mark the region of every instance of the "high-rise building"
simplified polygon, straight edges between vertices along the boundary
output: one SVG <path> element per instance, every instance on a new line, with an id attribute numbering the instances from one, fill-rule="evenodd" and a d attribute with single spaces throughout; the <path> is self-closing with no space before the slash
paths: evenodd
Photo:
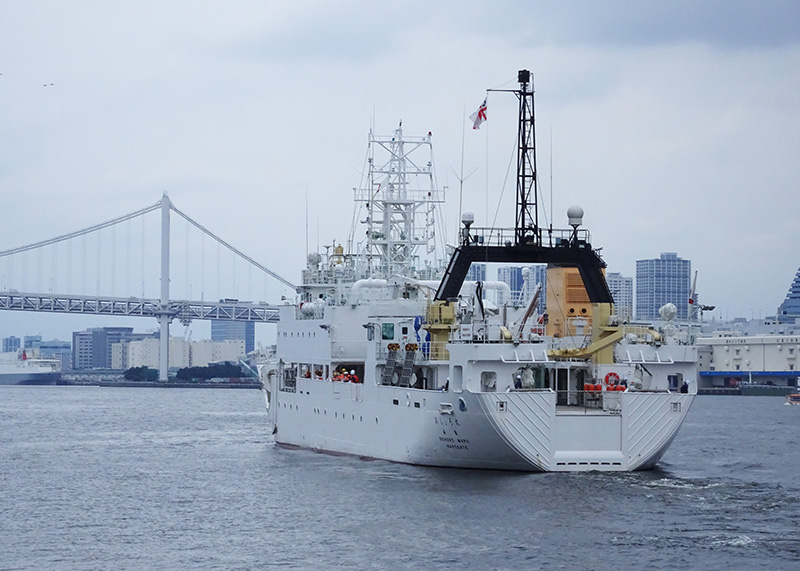
<path id="1" fill-rule="evenodd" d="M 2 339 L 2 352 L 11 352 L 18 351 L 21 346 L 21 339 L 14 336 L 10 336 Z"/>
<path id="2" fill-rule="evenodd" d="M 202 367 L 214 363 L 226 361 L 236 362 L 241 358 L 245 349 L 243 340 L 212 341 L 208 340 L 200 340 L 191 343 L 191 366 L 197 366 Z"/>
<path id="3" fill-rule="evenodd" d="M 484 264 L 472 263 L 468 271 L 465 281 L 486 281 L 486 273 L 487 267 L 485 263 Z"/>
<path id="4" fill-rule="evenodd" d="M 524 281 L 522 274 L 522 268 L 513 266 L 503 266 L 497 268 L 497 277 L 498 281 L 503 282 L 509 286 L 510 290 L 511 298 L 510 302 L 515 305 L 521 305 L 522 301 L 522 292 Z"/>
<path id="5" fill-rule="evenodd" d="M 88 369 L 93 368 L 93 355 L 92 332 L 85 329 L 85 331 L 75 331 L 72 335 L 72 367 L 75 369 Z"/>
<path id="6" fill-rule="evenodd" d="M 132 333 L 122 336 L 119 341 L 111 344 L 111 364 L 110 368 L 116 370 L 126 370 L 134 366 L 142 366 L 139 364 L 135 365 L 131 364 L 130 357 L 132 349 L 130 347 L 131 344 L 139 341 L 151 341 L 155 342 L 157 348 L 159 347 L 158 342 L 160 331 L 146 333 Z M 173 358 L 173 340 L 171 337 L 169 350 L 170 356 L 170 367 L 172 366 Z M 156 365 L 152 368 L 158 368 L 158 349 L 156 349 L 155 353 Z"/>
<path id="7" fill-rule="evenodd" d="M 519 298 L 524 286 L 524 280 L 522 271 L 523 267 L 513 266 L 497 267 L 497 279 L 502 282 L 506 283 L 509 287 L 512 293 L 512 297 L 516 299 Z"/>
<path id="8" fill-rule="evenodd" d="M 668 303 L 674 304 L 678 310 L 677 318 L 687 320 L 688 316 L 691 281 L 691 262 L 678 257 L 676 252 L 661 253 L 660 258 L 655 259 L 637 260 L 636 265 L 636 318 L 652 320 L 660 318 L 659 308 Z"/>
<path id="9" fill-rule="evenodd" d="M 103 328 L 93 328 L 85 331 L 73 332 L 72 353 L 73 369 L 112 369 L 112 345 L 133 335 L 133 327 L 105 327 Z"/>
<path id="10" fill-rule="evenodd" d="M 523 288 L 523 295 L 525 300 L 530 300 L 535 292 L 537 285 L 541 284 L 541 289 L 537 306 L 537 310 L 539 314 L 544 314 L 546 310 L 547 278 L 547 264 L 535 264 L 522 269 L 525 280 L 525 284 Z M 526 274 L 526 268 L 529 272 L 526 278 Z"/>
<path id="11" fill-rule="evenodd" d="M 538 313 L 544 313 L 546 294 L 546 264 L 534 264 L 536 265 L 518 267 L 512 266 L 507 266 L 499 267 L 497 271 L 498 280 L 507 284 L 510 288 L 513 303 L 520 305 L 524 305 L 528 304 L 533 295 L 538 284 L 542 284 L 542 289 L 537 306 Z"/>
<path id="12" fill-rule="evenodd" d="M 614 300 L 614 309 L 617 316 L 622 322 L 632 320 L 634 315 L 633 304 L 633 278 L 622 276 L 621 273 L 613 272 L 609 272 L 606 277 L 607 284 Z"/>
<path id="13" fill-rule="evenodd" d="M 233 341 L 240 340 L 244 341 L 246 354 L 253 351 L 255 347 L 255 323 L 250 321 L 235 321 L 213 320 L 211 323 L 211 341 Z"/>
<path id="14" fill-rule="evenodd" d="M 57 340 L 51 340 L 49 341 L 41 341 L 38 345 L 38 352 L 40 357 L 48 359 L 57 359 L 61 361 L 61 370 L 67 370 L 71 368 L 71 360 L 72 354 L 70 342 Z"/>
<path id="15" fill-rule="evenodd" d="M 785 299 L 778 308 L 777 315 L 778 321 L 784 323 L 793 323 L 800 318 L 800 270 L 799 268 L 788 291 Z"/>
<path id="16" fill-rule="evenodd" d="M 137 339 L 125 340 L 114 345 L 114 353 L 115 369 L 126 369 L 136 367 L 146 367 L 158 370 L 160 353 L 160 339 L 155 336 L 141 336 Z M 190 347 L 192 343 L 181 337 L 171 337 L 169 341 L 169 356 L 168 367 L 173 370 L 191 366 Z"/>

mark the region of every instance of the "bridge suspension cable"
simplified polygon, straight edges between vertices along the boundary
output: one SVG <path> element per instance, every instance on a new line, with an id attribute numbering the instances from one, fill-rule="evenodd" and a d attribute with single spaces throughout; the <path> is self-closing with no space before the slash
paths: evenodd
<path id="1" fill-rule="evenodd" d="M 277 280 L 296 291 L 298 287 L 270 270 L 240 251 L 192 219 L 174 206 L 171 202 L 169 208 L 188 222 L 236 255 L 240 257 Z"/>
<path id="2" fill-rule="evenodd" d="M 0 251 L 0 257 L 8 256 L 40 248 L 85 235 L 132 219 L 154 211 L 161 207 L 160 201 L 153 205 L 129 214 L 77 231 L 42 241 L 4 251 Z"/>

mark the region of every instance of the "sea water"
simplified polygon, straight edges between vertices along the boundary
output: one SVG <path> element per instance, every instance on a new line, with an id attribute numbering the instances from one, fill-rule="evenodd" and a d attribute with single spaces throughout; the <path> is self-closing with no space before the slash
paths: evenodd
<path id="1" fill-rule="evenodd" d="M 0 387 L 0 569 L 9 569 L 437 569 L 798 569 L 800 558 L 800 407 L 784 405 L 780 397 L 698 396 L 678 436 L 656 470 L 646 472 L 533 474 L 419 467 L 277 447 L 268 433 L 262 395 L 254 390 L 63 387 Z"/>

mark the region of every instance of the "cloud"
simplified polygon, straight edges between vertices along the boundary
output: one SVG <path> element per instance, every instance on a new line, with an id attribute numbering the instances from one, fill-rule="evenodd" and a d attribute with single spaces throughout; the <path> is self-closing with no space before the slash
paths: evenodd
<path id="1" fill-rule="evenodd" d="M 791 0 L 769 0 L 762 2 L 753 2 L 746 0 L 714 0 L 699 2 L 692 0 L 679 0 L 668 2 L 653 0 L 612 0 L 604 2 L 581 0 L 562 2 L 548 0 L 543 2 L 514 1 L 506 3 L 507 11 L 497 11 L 500 15 L 518 14 L 517 29 L 508 29 L 506 33 L 537 45 L 617 47 L 641 47 L 698 42 L 722 48 L 778 47 L 797 44 L 800 39 L 800 5 Z"/>
<path id="2" fill-rule="evenodd" d="M 673 250 L 699 268 L 702 298 L 721 307 L 775 311 L 800 263 L 794 247 L 800 237 L 790 214 L 797 208 L 800 107 L 800 20 L 795 2 L 507 2 L 376 3 L 372 2 L 200 2 L 116 4 L 37 2 L 0 5 L 0 53 L 11 54 L 0 62 L 0 140 L 1 250 L 95 224 L 155 202 L 165 190 L 180 209 L 282 276 L 297 282 L 307 250 L 346 240 L 352 215 L 351 189 L 360 183 L 369 128 L 388 135 L 402 119 L 406 135 L 433 132 L 438 182 L 450 186 L 446 229 L 455 232 L 463 126 L 490 87 L 516 88 L 516 70 L 527 67 L 535 73 L 539 170 L 547 220 L 550 216 L 549 186 L 553 178 L 553 224 L 563 226 L 566 207 L 579 202 L 586 210 L 586 221 L 612 270 L 632 276 L 636 261 Z M 489 121 L 478 131 L 466 130 L 464 160 L 464 204 L 482 224 L 499 208 L 498 224 L 513 225 L 514 192 L 513 169 L 517 105 L 512 94 L 489 94 Z"/>

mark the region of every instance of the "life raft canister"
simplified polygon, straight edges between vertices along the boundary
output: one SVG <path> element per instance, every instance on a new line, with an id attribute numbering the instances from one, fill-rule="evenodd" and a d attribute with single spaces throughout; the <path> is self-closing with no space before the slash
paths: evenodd
<path id="1" fill-rule="evenodd" d="M 613 372 L 610 372 L 606 375 L 604 380 L 606 385 L 613 384 L 619 381 L 620 378 L 618 374 L 612 371 Z"/>

